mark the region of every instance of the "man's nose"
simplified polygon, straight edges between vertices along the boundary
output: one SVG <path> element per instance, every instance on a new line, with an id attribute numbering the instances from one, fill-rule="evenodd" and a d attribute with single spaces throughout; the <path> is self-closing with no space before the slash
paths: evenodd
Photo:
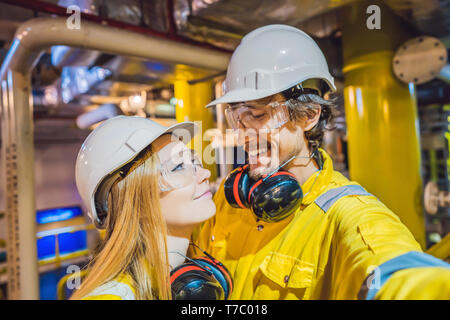
<path id="1" fill-rule="evenodd" d="M 258 134 L 256 130 L 252 128 L 247 128 L 249 129 L 239 129 L 237 135 L 237 141 L 239 146 L 249 145 L 254 144 L 252 143 L 257 144 L 258 138 Z"/>

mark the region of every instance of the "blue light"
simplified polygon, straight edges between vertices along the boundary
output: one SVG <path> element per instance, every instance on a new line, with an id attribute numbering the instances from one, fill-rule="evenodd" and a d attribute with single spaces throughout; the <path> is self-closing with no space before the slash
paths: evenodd
<path id="1" fill-rule="evenodd" d="M 70 254 L 87 249 L 87 230 L 81 230 L 81 231 L 62 233 L 57 235 L 58 240 L 59 254 L 62 256 Z M 55 258 L 56 254 L 56 235 L 50 235 L 37 240 L 38 261 L 39 260 Z"/>
<path id="2" fill-rule="evenodd" d="M 55 257 L 55 241 L 56 239 L 54 235 L 50 235 L 52 236 L 47 236 L 37 240 L 38 261 L 39 260 L 46 259 Z"/>
<path id="3" fill-rule="evenodd" d="M 88 68 L 87 66 L 67 66 L 63 67 L 61 75 L 61 86 L 63 102 L 68 103 L 81 94 L 83 94 L 89 91 L 89 89 L 102 81 L 112 74 L 110 70 L 99 67 Z"/>
<path id="4" fill-rule="evenodd" d="M 68 220 L 78 216 L 82 216 L 82 210 L 79 206 L 60 208 L 44 210 L 37 211 L 36 217 L 38 224 L 42 224 L 63 221 Z"/>
<path id="5" fill-rule="evenodd" d="M 144 64 L 150 69 L 156 71 L 164 71 L 166 69 L 164 64 L 156 62 L 152 62 L 148 61 Z"/>
<path id="6" fill-rule="evenodd" d="M 408 84 L 409 91 L 411 95 L 415 95 L 415 87 L 414 83 L 411 82 L 409 83 Z"/>
<path id="7" fill-rule="evenodd" d="M 68 254 L 79 251 L 87 249 L 87 233 L 84 229 L 80 231 L 78 231 L 71 233 L 62 233 L 58 235 L 58 241 L 60 253 L 61 255 Z"/>
<path id="8" fill-rule="evenodd" d="M 20 44 L 20 40 L 16 38 L 15 38 L 10 48 L 5 57 L 1 66 L 0 73 L 1 78 L 3 78 L 5 75 L 6 69 L 9 65 L 11 60 Z"/>

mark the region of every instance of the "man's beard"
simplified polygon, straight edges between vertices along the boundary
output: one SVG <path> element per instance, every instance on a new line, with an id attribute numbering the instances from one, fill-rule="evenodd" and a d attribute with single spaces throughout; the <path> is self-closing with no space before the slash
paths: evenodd
<path id="1" fill-rule="evenodd" d="M 249 162 L 249 175 L 253 180 L 257 180 L 266 175 L 276 172 L 280 167 L 282 165 L 287 161 L 293 156 L 297 154 L 295 150 L 282 156 L 278 153 L 280 153 L 277 147 L 275 151 L 273 147 L 267 152 L 270 154 L 263 154 L 260 158 L 258 155 L 257 160 L 253 163 Z"/>
<path id="2" fill-rule="evenodd" d="M 254 181 L 265 175 L 275 172 L 289 159 L 293 156 L 298 154 L 299 151 L 296 146 L 293 147 L 289 145 L 285 146 L 285 150 L 280 150 L 280 144 L 283 143 L 280 139 L 279 131 L 272 130 L 268 132 L 260 131 L 256 140 L 249 140 L 252 142 L 246 142 L 245 150 L 246 150 L 248 157 L 249 171 L 249 175 Z M 286 150 L 286 147 L 291 150 Z"/>

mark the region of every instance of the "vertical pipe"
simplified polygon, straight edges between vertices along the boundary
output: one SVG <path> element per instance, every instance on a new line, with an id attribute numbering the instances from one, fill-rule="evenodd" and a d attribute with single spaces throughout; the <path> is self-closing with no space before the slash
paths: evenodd
<path id="1" fill-rule="evenodd" d="M 398 17 L 394 16 L 388 7 L 376 1 L 369 4 L 376 4 L 380 7 L 381 29 L 369 30 L 365 20 L 370 16 L 366 12 L 368 3 L 360 2 L 347 7 L 344 14 L 343 39 L 343 49 L 345 86 L 344 91 L 346 118 L 348 133 L 349 166 L 351 179 L 357 181 L 374 194 L 394 212 L 410 230 L 421 245 L 425 247 L 425 232 L 423 212 L 421 202 L 422 186 L 417 108 L 414 85 L 402 83 L 396 79 L 391 69 L 392 59 L 396 48 L 409 36 L 409 32 Z"/>
<path id="2" fill-rule="evenodd" d="M 225 162 L 226 158 L 226 153 L 225 155 L 226 149 L 223 143 L 224 139 L 223 138 L 220 145 L 217 149 L 219 162 L 219 168 L 218 177 L 221 178 L 225 177 L 227 173 L 227 166 Z M 217 127 L 223 137 L 225 134 L 225 132 L 223 106 L 220 104 L 216 106 L 216 113 Z M 220 82 L 217 82 L 214 87 L 215 92 L 215 96 L 218 97 L 222 96 L 222 86 Z"/>
<path id="3" fill-rule="evenodd" d="M 33 116 L 29 74 L 25 75 L 9 70 L 2 82 L 2 118 L 2 146 L 1 155 L 5 173 L 4 188 L 6 195 L 7 237 L 8 292 L 8 299 L 39 299 L 38 267 L 37 263 L 23 263 L 30 260 L 36 262 L 37 258 L 34 180 L 34 171 Z M 29 106 L 23 109 L 19 106 Z"/>
<path id="4" fill-rule="evenodd" d="M 215 181 L 217 177 L 217 169 L 215 161 L 204 162 L 206 160 L 215 160 L 207 156 L 211 154 L 211 150 L 207 147 L 211 141 L 203 141 L 203 135 L 205 131 L 214 127 L 214 121 L 211 109 L 204 108 L 213 98 L 214 85 L 212 80 L 207 80 L 191 84 L 187 81 L 203 78 L 207 75 L 204 71 L 182 65 L 177 65 L 175 70 L 174 95 L 177 100 L 176 109 L 176 118 L 178 122 L 187 121 L 191 121 L 198 122 L 201 129 L 199 133 L 195 138 L 193 147 L 202 157 L 204 166 L 211 171 L 210 181 Z"/>

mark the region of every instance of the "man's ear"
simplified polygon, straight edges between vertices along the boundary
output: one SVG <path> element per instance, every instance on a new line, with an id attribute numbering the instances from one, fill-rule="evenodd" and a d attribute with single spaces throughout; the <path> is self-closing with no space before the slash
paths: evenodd
<path id="1" fill-rule="evenodd" d="M 317 107 L 314 111 L 315 113 L 312 117 L 308 118 L 305 119 L 303 125 L 304 125 L 303 130 L 304 131 L 308 131 L 312 129 L 318 122 L 320 118 L 321 112 L 321 107 L 318 103 L 317 105 L 316 103 Z"/>

